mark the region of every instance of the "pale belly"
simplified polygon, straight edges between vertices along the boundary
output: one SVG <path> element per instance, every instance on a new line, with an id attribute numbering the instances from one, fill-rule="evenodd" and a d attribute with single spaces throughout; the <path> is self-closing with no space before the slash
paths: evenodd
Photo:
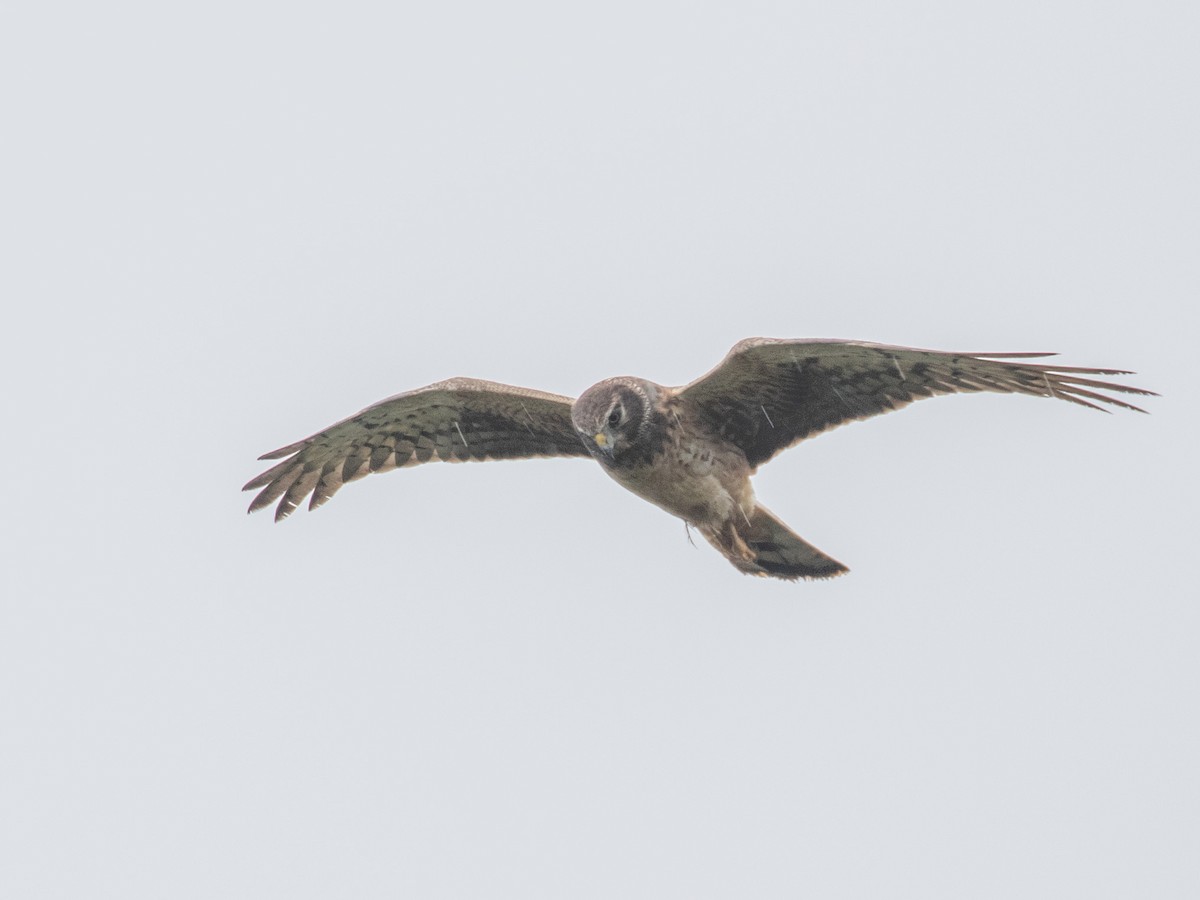
<path id="1" fill-rule="evenodd" d="M 605 468 L 609 475 L 632 492 L 692 524 L 717 526 L 735 515 L 748 516 L 754 509 L 754 495 L 749 480 L 749 471 L 744 457 L 735 451 L 715 452 L 705 445 L 689 441 L 682 441 L 668 448 L 650 464 L 629 469 Z"/>

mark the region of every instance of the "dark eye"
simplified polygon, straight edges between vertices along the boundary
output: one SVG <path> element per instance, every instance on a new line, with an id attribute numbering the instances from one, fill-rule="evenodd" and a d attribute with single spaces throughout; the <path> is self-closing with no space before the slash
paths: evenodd
<path id="1" fill-rule="evenodd" d="M 609 426 L 615 428 L 621 423 L 622 415 L 620 408 L 619 407 L 613 409 L 610 413 L 607 420 Z"/>

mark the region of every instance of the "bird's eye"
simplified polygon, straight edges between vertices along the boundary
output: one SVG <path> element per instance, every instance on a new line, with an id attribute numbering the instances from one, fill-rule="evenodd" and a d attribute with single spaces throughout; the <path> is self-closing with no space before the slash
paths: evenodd
<path id="1" fill-rule="evenodd" d="M 613 409 L 610 413 L 607 420 L 609 426 L 615 428 L 621 423 L 622 415 L 620 408 L 619 407 Z"/>

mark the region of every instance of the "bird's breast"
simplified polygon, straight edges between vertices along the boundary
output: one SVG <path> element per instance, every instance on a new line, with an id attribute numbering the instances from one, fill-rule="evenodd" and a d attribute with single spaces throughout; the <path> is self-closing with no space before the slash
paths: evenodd
<path id="1" fill-rule="evenodd" d="M 731 448 L 722 448 L 700 437 L 677 433 L 674 440 L 665 441 L 659 453 L 634 465 L 607 467 L 606 471 L 626 488 L 663 509 L 694 524 L 716 524 L 727 520 L 739 504 L 747 512 L 753 508 L 753 497 L 748 478 L 749 471 L 744 456 Z"/>

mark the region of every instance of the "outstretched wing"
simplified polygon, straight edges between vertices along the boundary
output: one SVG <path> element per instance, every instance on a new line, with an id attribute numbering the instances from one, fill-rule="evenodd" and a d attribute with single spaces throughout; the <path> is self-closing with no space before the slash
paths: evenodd
<path id="1" fill-rule="evenodd" d="M 312 436 L 261 456 L 260 460 L 287 458 L 248 482 L 242 490 L 261 489 L 248 508 L 251 513 L 279 500 L 274 520 L 284 519 L 311 492 L 310 511 L 324 503 L 345 483 L 375 472 L 432 461 L 458 462 L 472 460 L 589 456 L 571 424 L 572 398 L 475 379 L 456 378 L 390 397 Z"/>
<path id="2" fill-rule="evenodd" d="M 1098 402 L 1142 412 L 1138 407 L 1099 391 L 1153 396 L 1153 392 L 1096 379 L 1089 376 L 1131 374 L 1126 371 L 1007 361 L 1053 356 L 1048 353 L 951 353 L 853 341 L 752 338 L 738 342 L 716 368 L 680 390 L 680 399 L 716 432 L 743 449 L 752 468 L 799 441 L 844 423 L 890 412 L 922 398 L 951 393 L 985 391 L 1055 397 L 1100 410 Z"/>

